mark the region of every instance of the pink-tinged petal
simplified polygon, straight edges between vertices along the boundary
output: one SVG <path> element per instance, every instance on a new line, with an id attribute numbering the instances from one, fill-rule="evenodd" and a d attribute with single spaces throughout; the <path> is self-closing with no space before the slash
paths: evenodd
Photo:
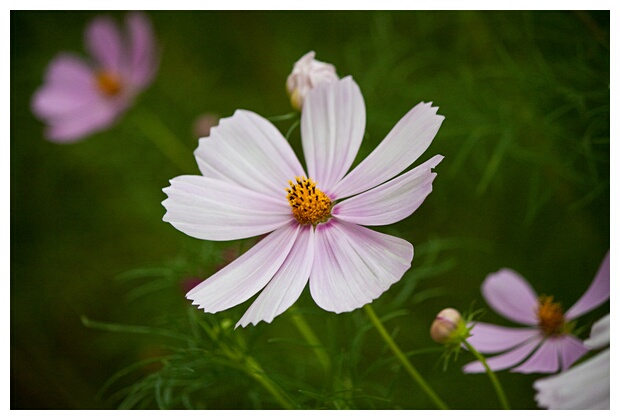
<path id="1" fill-rule="evenodd" d="M 481 286 L 481 290 L 484 297 L 487 302 L 496 312 L 513 321 L 528 325 L 537 325 L 538 322 L 536 313 L 538 306 L 538 302 L 537 295 L 531 285 L 517 273 L 509 269 L 503 269 L 495 273 L 489 274 Z"/>
<path id="2" fill-rule="evenodd" d="M 215 313 L 235 306 L 247 300 L 261 290 L 280 268 L 291 249 L 298 235 L 299 229 L 299 224 L 291 223 L 271 233 L 243 255 L 191 290 L 186 296 L 192 303 L 208 313 Z"/>
<path id="3" fill-rule="evenodd" d="M 179 230 L 193 237 L 206 240 L 233 240 L 255 236 L 270 232 L 279 228 L 291 221 L 293 217 L 288 204 L 285 200 L 278 200 L 264 195 L 229 182 L 206 178 L 202 176 L 189 175 L 176 177 L 170 181 L 171 185 L 163 190 L 170 197 L 162 203 L 167 211 L 163 219 Z"/>
<path id="4" fill-rule="evenodd" d="M 129 52 L 128 56 L 130 73 L 130 78 L 129 82 L 133 85 L 141 88 L 149 84 L 152 80 L 156 72 L 158 65 L 155 49 L 155 39 L 150 21 L 147 16 L 142 13 L 135 12 L 127 15 L 126 22 L 129 38 Z"/>
<path id="5" fill-rule="evenodd" d="M 94 74 L 92 69 L 85 60 L 70 53 L 61 53 L 54 58 L 50 63 L 47 68 L 45 76 L 45 80 L 48 84 L 73 87 L 79 86 L 81 87 L 93 84 Z"/>
<path id="6" fill-rule="evenodd" d="M 267 120 L 249 111 L 237 110 L 232 117 L 221 119 L 218 126 L 211 129 L 210 136 L 201 139 L 198 147 L 194 153 L 201 171 L 205 177 L 227 180 L 249 189 L 286 201 L 286 189 L 288 185 L 288 180 L 294 180 L 294 176 L 305 176 L 305 172 L 302 167 L 289 144 L 279 131 Z"/>
<path id="7" fill-rule="evenodd" d="M 495 353 L 504 351 L 515 347 L 529 340 L 540 337 L 538 329 L 528 328 L 512 328 L 495 325 L 481 322 L 477 322 L 470 332 L 472 334 L 467 340 L 475 349 L 483 353 Z"/>
<path id="8" fill-rule="evenodd" d="M 59 117 L 63 117 L 78 111 L 96 101 L 100 100 L 100 96 L 95 88 L 93 73 L 84 61 L 74 56 L 67 54 L 59 54 L 49 65 L 46 72 L 44 85 L 37 90 L 33 96 L 31 106 L 33 113 L 39 118 L 43 119 Z"/>
<path id="9" fill-rule="evenodd" d="M 559 360 L 561 345 L 560 341 L 555 339 L 545 339 L 542 344 L 532 355 L 529 359 L 522 364 L 512 369 L 511 372 L 528 373 L 551 373 L 556 372 L 560 369 L 560 364 Z"/>
<path id="10" fill-rule="evenodd" d="M 335 219 L 316 227 L 316 250 L 315 259 L 310 278 L 310 289 L 312 297 L 321 308 L 338 313 L 354 310 L 377 298 L 393 284 L 398 281 L 410 266 L 413 255 L 413 247 L 407 241 Z"/>
<path id="11" fill-rule="evenodd" d="M 566 370 L 579 359 L 587 353 L 588 349 L 581 340 L 571 335 L 565 335 L 554 339 L 559 342 L 560 346 L 559 350 L 562 370 Z"/>
<path id="12" fill-rule="evenodd" d="M 49 120 L 46 130 L 46 138 L 52 141 L 62 143 L 69 143 L 77 141 L 91 134 L 105 129 L 114 124 L 117 118 L 124 108 L 120 109 L 116 104 L 101 100 L 90 104 L 76 112 L 60 117 Z"/>
<path id="13" fill-rule="evenodd" d="M 336 185 L 331 192 L 335 198 L 340 199 L 362 192 L 381 184 L 402 172 L 421 156 L 431 143 L 445 117 L 436 114 L 438 109 L 429 103 L 420 103 L 407 113 L 396 125 L 374 151 Z"/>
<path id="14" fill-rule="evenodd" d="M 314 258 L 315 247 L 314 230 L 311 226 L 303 226 L 289 254 L 278 271 L 236 325 L 244 327 L 251 323 L 255 325 L 262 321 L 269 322 L 289 308 L 299 297 L 308 281 Z"/>
<path id="15" fill-rule="evenodd" d="M 532 340 L 512 350 L 497 356 L 486 359 L 487 363 L 492 371 L 500 371 L 511 367 L 519 363 L 527 357 L 540 343 L 538 340 Z M 481 362 L 477 361 L 468 364 L 463 367 L 463 372 L 468 373 L 481 373 L 485 372 L 485 369 Z"/>
<path id="16" fill-rule="evenodd" d="M 566 319 L 570 320 L 586 313 L 599 306 L 610 298 L 610 255 L 608 251 L 596 274 L 595 278 L 585 293 L 565 314 Z"/>
<path id="17" fill-rule="evenodd" d="M 310 91 L 305 99 L 302 111 L 301 130 L 303 148 L 309 175 L 329 197 L 331 189 L 347 172 L 356 156 L 364 134 L 366 114 L 364 100 L 358 86 L 349 75 L 342 80 L 321 84 Z"/>
<path id="18" fill-rule="evenodd" d="M 610 345 L 610 315 L 608 314 L 593 324 L 590 335 L 589 339 L 585 340 L 584 344 L 589 348 L 598 349 Z"/>
<path id="19" fill-rule="evenodd" d="M 411 215 L 422 203 L 432 190 L 432 183 L 437 173 L 430 172 L 444 157 L 440 155 L 436 155 L 423 164 L 404 174 L 390 181 L 356 196 L 347 199 L 335 205 L 331 214 L 341 220 L 362 225 L 385 225 L 397 222 Z"/>
<path id="20" fill-rule="evenodd" d="M 39 118 L 43 119 L 69 117 L 73 114 L 78 113 L 85 107 L 91 106 L 96 102 L 101 101 L 101 97 L 92 85 L 78 86 L 73 87 L 69 86 L 62 86 L 46 84 L 34 93 L 32 100 L 32 112 Z"/>
<path id="21" fill-rule="evenodd" d="M 539 407 L 557 410 L 601 410 L 610 408 L 610 351 L 606 350 L 586 361 L 562 373 L 537 380 L 533 385 L 537 392 L 535 398 Z"/>
<path id="22" fill-rule="evenodd" d="M 89 52 L 97 61 L 100 66 L 107 71 L 117 72 L 121 69 L 121 65 L 123 58 L 123 50 L 121 34 L 115 22 L 108 17 L 100 17 L 93 20 L 88 26 L 86 30 L 86 47 Z"/>

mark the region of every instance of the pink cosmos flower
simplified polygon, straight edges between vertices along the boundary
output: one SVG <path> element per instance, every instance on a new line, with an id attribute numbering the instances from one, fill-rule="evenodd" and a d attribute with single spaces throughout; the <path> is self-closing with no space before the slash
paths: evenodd
<path id="1" fill-rule="evenodd" d="M 242 303 L 263 290 L 237 325 L 271 321 L 294 303 L 309 281 L 311 296 L 322 309 L 338 313 L 354 310 L 375 299 L 401 278 L 412 262 L 414 248 L 407 241 L 363 227 L 390 224 L 405 218 L 415 211 L 431 191 L 435 173 L 430 172 L 444 157 L 437 155 L 419 166 L 401 175 L 430 145 L 444 118 L 428 103 L 420 103 L 404 116 L 375 150 L 353 170 L 347 174 L 359 149 L 365 130 L 365 105 L 358 86 L 350 76 L 342 80 L 320 85 L 308 94 L 301 116 L 302 142 L 308 173 L 303 168 L 286 139 L 269 121 L 249 111 L 239 110 L 211 130 L 210 137 L 201 139 L 195 154 L 202 176 L 187 175 L 174 178 L 164 191 L 169 197 L 162 203 L 167 211 L 163 219 L 187 235 L 206 240 L 234 240 L 269 233 L 266 237 L 240 257 L 190 291 L 186 296 L 206 312 L 215 313 Z"/>
<path id="2" fill-rule="evenodd" d="M 301 111 L 304 100 L 310 90 L 323 83 L 327 83 L 338 80 L 335 67 L 331 64 L 322 62 L 315 59 L 315 51 L 310 51 L 298 60 L 294 65 L 294 67 L 287 79 L 286 85 L 293 108 Z"/>
<path id="3" fill-rule="evenodd" d="M 495 371 L 509 368 L 518 365 L 510 371 L 524 373 L 532 373 L 536 372 L 549 373 L 567 369 L 588 351 L 580 339 L 571 334 L 574 325 L 573 320 L 599 306 L 609 299 L 610 291 L 609 251 L 603 261 L 592 283 L 584 295 L 564 314 L 560 305 L 547 296 L 538 297 L 531 285 L 513 270 L 505 269 L 489 275 L 483 283 L 481 289 L 487 303 L 497 312 L 511 320 L 529 326 L 525 328 L 512 328 L 477 322 L 471 331 L 472 336 L 468 340 L 472 346 L 482 353 L 504 353 L 487 359 L 490 368 Z M 465 373 L 477 373 L 484 372 L 484 366 L 479 362 L 473 362 L 462 367 Z"/>
<path id="4" fill-rule="evenodd" d="M 129 13 L 126 18 L 126 33 L 122 35 L 114 21 L 106 17 L 97 18 L 86 27 L 85 42 L 92 59 L 86 60 L 70 53 L 61 53 L 51 61 L 46 71 L 44 85 L 35 92 L 32 101 L 32 112 L 47 124 L 45 135 L 51 141 L 65 143 L 75 142 L 92 133 L 103 130 L 114 124 L 118 117 L 131 105 L 133 100 L 153 79 L 158 65 L 155 50 L 155 41 L 149 20 L 141 13 Z"/>
<path id="5" fill-rule="evenodd" d="M 564 372 L 534 381 L 534 387 L 537 391 L 535 399 L 540 407 L 557 410 L 557 409 L 610 410 L 610 315 L 608 314 L 593 325 L 589 339 L 584 342 L 587 347 L 593 349 L 606 348 L 591 358 L 579 364 Z"/>

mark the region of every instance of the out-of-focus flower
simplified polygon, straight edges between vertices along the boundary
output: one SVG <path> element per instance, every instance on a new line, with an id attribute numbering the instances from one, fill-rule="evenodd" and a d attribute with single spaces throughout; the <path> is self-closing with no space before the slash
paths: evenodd
<path id="1" fill-rule="evenodd" d="M 218 124 L 219 118 L 218 116 L 210 113 L 206 113 L 198 116 L 195 120 L 193 126 L 193 133 L 194 137 L 206 137 L 210 135 L 211 128 L 212 128 Z"/>
<path id="2" fill-rule="evenodd" d="M 586 410 L 601 409 L 610 409 L 610 349 L 607 348 L 591 358 L 562 373 L 534 381 L 534 387 L 537 391 L 535 398 L 539 406 L 548 409 L 582 409 Z M 594 324 L 592 328 L 590 338 L 583 343 L 589 348 L 598 349 L 609 346 L 610 342 L 610 315 L 606 316 Z"/>
<path id="3" fill-rule="evenodd" d="M 559 303 L 554 302 L 552 297 L 543 296 L 538 297 L 531 285 L 513 270 L 505 269 L 489 275 L 485 280 L 481 288 L 486 301 L 494 310 L 510 320 L 527 325 L 527 328 L 510 328 L 479 322 L 475 324 L 471 330 L 472 336 L 467 340 L 481 353 L 505 353 L 486 359 L 491 370 L 502 370 L 518 365 L 510 371 L 524 373 L 536 372 L 549 373 L 567 369 L 588 351 L 581 340 L 571 334 L 574 325 L 573 320 L 599 306 L 609 299 L 610 289 L 609 251 L 603 261 L 592 283 L 584 294 L 569 310 L 564 313 Z M 481 362 L 474 362 L 464 366 L 463 370 L 467 373 L 479 373 L 485 371 Z"/>
<path id="4" fill-rule="evenodd" d="M 338 80 L 335 67 L 331 64 L 322 62 L 314 59 L 315 55 L 315 51 L 310 51 L 296 62 L 291 73 L 288 77 L 286 83 L 287 91 L 290 97 L 291 104 L 296 110 L 301 110 L 305 99 L 309 91 L 314 88 L 323 83 L 327 83 Z"/>
<path id="5" fill-rule="evenodd" d="M 132 103 L 137 94 L 143 90 L 153 79 L 158 65 L 155 49 L 155 41 L 150 22 L 144 14 L 134 12 L 126 15 L 126 33 L 121 33 L 114 21 L 107 17 L 99 17 L 90 23 L 85 33 L 85 43 L 92 60 L 86 60 L 70 53 L 61 53 L 51 61 L 46 71 L 44 84 L 35 93 L 32 100 L 32 110 L 35 115 L 47 124 L 45 135 L 50 141 L 65 143 L 75 142 L 95 132 L 103 130 L 115 123 L 117 119 Z"/>
<path id="6" fill-rule="evenodd" d="M 365 104 L 358 86 L 350 76 L 338 81 L 322 84 L 308 93 L 301 117 L 302 143 L 308 169 L 307 174 L 284 136 L 269 121 L 251 112 L 239 110 L 212 129 L 210 137 L 201 139 L 195 154 L 202 176 L 179 176 L 164 190 L 168 197 L 163 203 L 167 211 L 163 219 L 183 232 L 198 239 L 228 241 L 270 233 L 247 252 L 188 293 L 187 297 L 206 312 L 215 313 L 242 303 L 263 290 L 237 325 L 271 321 L 295 302 L 309 281 L 312 298 L 323 309 L 338 313 L 354 310 L 377 298 L 403 275 L 412 263 L 413 247 L 407 241 L 363 227 L 390 224 L 403 219 L 415 211 L 431 191 L 436 174 L 431 171 L 444 157 L 437 155 L 415 168 L 401 175 L 430 145 L 444 118 L 428 103 L 420 103 L 404 116 L 375 150 L 354 169 L 347 174 L 359 149 L 365 129 Z"/>
<path id="7" fill-rule="evenodd" d="M 436 343 L 444 344 L 452 340 L 454 334 L 458 332 L 464 325 L 464 323 L 460 312 L 452 308 L 446 308 L 439 312 L 432 324 L 430 330 L 431 337 Z"/>

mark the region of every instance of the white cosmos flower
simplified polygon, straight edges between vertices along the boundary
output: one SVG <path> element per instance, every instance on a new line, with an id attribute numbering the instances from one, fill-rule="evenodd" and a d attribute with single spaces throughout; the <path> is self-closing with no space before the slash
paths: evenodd
<path id="1" fill-rule="evenodd" d="M 399 176 L 429 147 L 444 118 L 428 103 L 420 103 L 406 114 L 372 153 L 354 169 L 348 173 L 358 151 L 365 131 L 365 106 L 359 87 L 350 76 L 340 80 L 320 85 L 308 94 L 302 113 L 301 128 L 302 142 L 307 168 L 306 172 L 287 141 L 269 121 L 249 111 L 239 110 L 211 130 L 210 136 L 201 139 L 195 154 L 202 176 L 190 175 L 175 177 L 164 191 L 169 197 L 162 203 L 167 210 L 164 219 L 182 232 L 199 239 L 225 241 L 267 234 L 257 245 L 190 291 L 186 296 L 206 312 L 215 313 L 242 303 L 263 290 L 237 325 L 271 321 L 295 302 L 309 281 L 312 298 L 323 309 L 338 313 L 354 310 L 376 299 L 407 271 L 413 258 L 413 246 L 405 240 L 369 229 L 359 225 L 386 225 L 404 219 L 415 211 L 431 191 L 436 174 L 430 171 L 444 158 L 438 155 Z"/>

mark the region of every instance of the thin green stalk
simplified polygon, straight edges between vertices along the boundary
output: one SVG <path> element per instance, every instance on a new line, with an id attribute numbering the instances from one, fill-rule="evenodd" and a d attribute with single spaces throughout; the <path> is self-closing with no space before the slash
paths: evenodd
<path id="1" fill-rule="evenodd" d="M 134 123 L 144 136 L 151 140 L 156 147 L 184 173 L 191 173 L 196 172 L 196 164 L 193 157 L 193 153 L 159 118 L 152 114 L 143 110 L 136 108 L 132 114 Z"/>
<path id="2" fill-rule="evenodd" d="M 301 314 L 295 311 L 291 311 L 291 318 L 294 324 L 300 333 L 312 348 L 317 358 L 323 367 L 326 373 L 329 374 L 331 370 L 331 360 L 317 336 Z"/>
<path id="3" fill-rule="evenodd" d="M 209 337 L 220 349 L 225 356 L 232 362 L 232 366 L 242 371 L 255 380 L 264 387 L 266 391 L 270 393 L 283 408 L 288 410 L 296 408 L 293 402 L 287 396 L 267 375 L 258 361 L 248 355 L 243 350 L 231 346 L 220 340 L 217 333 L 207 324 L 203 322 L 200 324 Z"/>
<path id="4" fill-rule="evenodd" d="M 468 342 L 465 339 L 463 342 L 469 351 L 482 363 L 491 382 L 492 383 L 503 409 L 509 410 L 510 408 L 507 398 L 503 389 L 500 383 L 495 374 L 490 368 L 487 363 L 485 357 L 481 354 Z"/>
<path id="5" fill-rule="evenodd" d="M 277 116 L 269 117 L 267 119 L 272 122 L 276 122 L 283 121 L 295 118 L 295 117 L 299 116 L 299 112 L 294 111 L 286 114 Z"/>
<path id="6" fill-rule="evenodd" d="M 383 324 L 370 305 L 369 304 L 362 307 L 374 326 L 400 362 L 413 379 L 422 389 L 438 408 L 443 409 L 448 409 L 448 406 L 444 403 L 413 366 L 388 333 Z"/>
<path id="7" fill-rule="evenodd" d="M 250 356 L 246 356 L 244 360 L 246 365 L 244 371 L 258 382 L 274 397 L 283 408 L 289 410 L 297 408 L 280 392 L 279 387 L 267 376 L 258 362 Z"/>

